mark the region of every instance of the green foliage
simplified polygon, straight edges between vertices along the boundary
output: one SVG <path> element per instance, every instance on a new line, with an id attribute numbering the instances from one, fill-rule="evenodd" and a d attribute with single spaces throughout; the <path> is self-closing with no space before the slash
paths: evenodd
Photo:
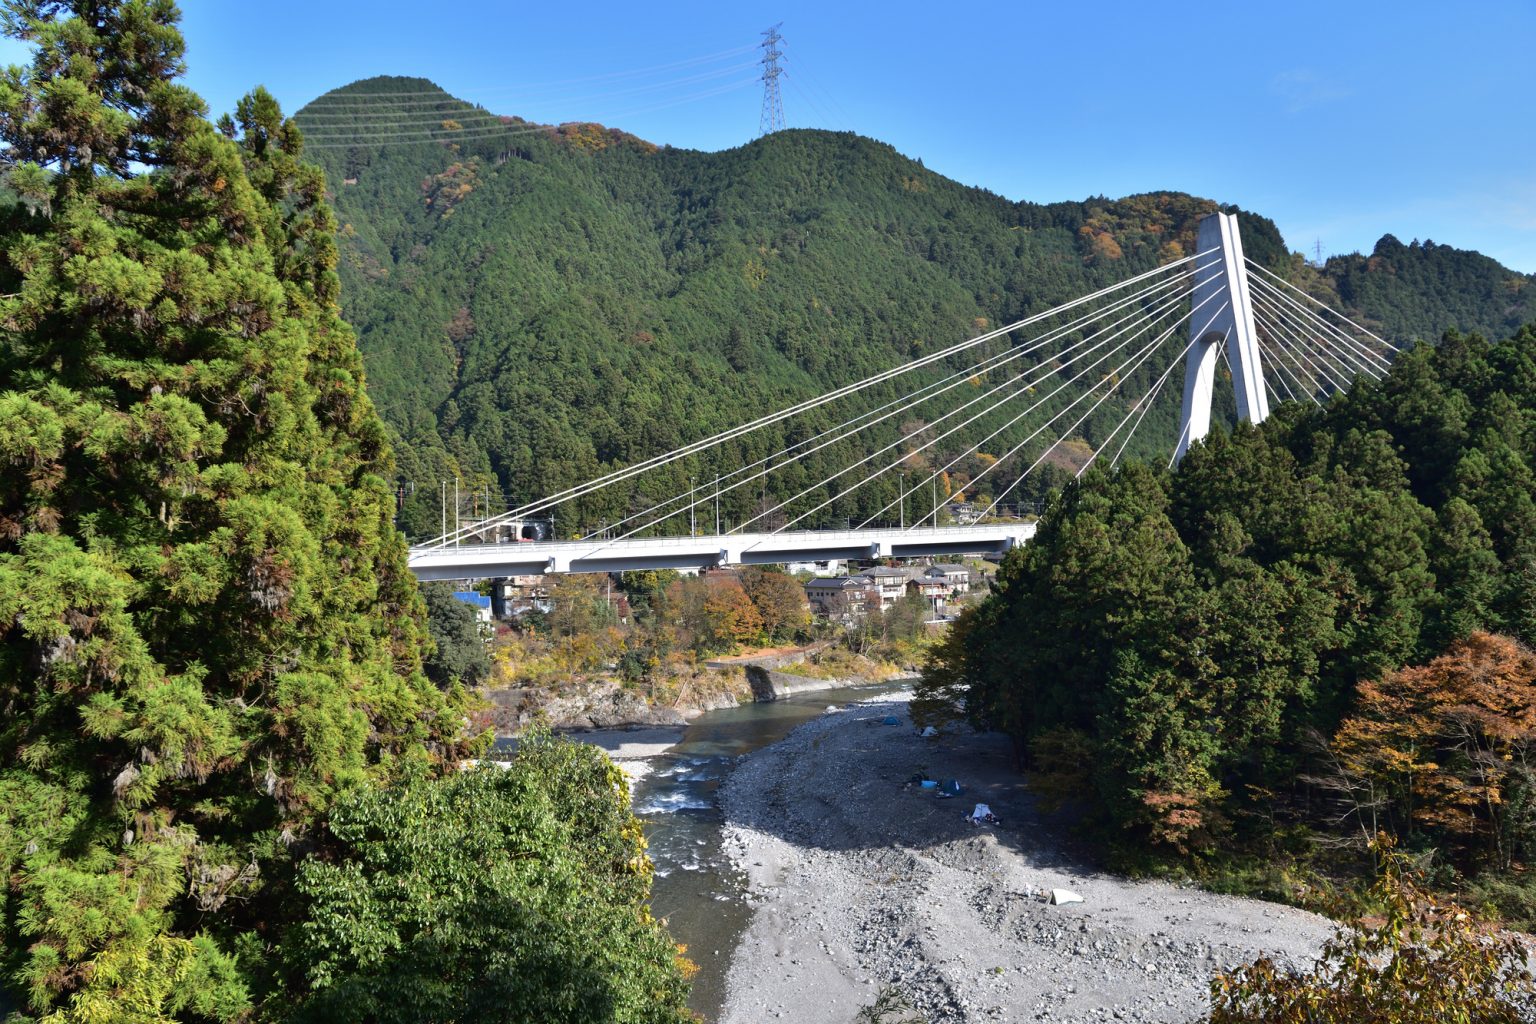
<path id="1" fill-rule="evenodd" d="M 392 472 L 384 429 L 367 398 L 354 337 L 337 312 L 333 223 L 318 170 L 298 164 L 298 134 L 261 90 L 216 132 L 197 97 L 175 81 L 184 51 L 170 0 L 76 3 L 16 0 L 5 5 L 6 30 L 34 45 L 30 64 L 0 72 L 0 134 L 8 183 L 0 224 L 0 660 L 0 858 L 4 1001 L 33 1021 L 247 1020 L 264 987 L 262 946 L 291 910 L 280 897 L 306 839 L 340 794 L 463 755 L 463 701 L 421 673 L 422 615 L 385 482 Z"/>
<path id="2" fill-rule="evenodd" d="M 1387 856 L 1386 869 L 1372 893 L 1383 920 L 1351 920 L 1337 930 L 1310 971 L 1290 971 L 1265 958 L 1217 976 L 1212 983 L 1211 1024 L 1513 1024 L 1536 1014 L 1536 991 L 1523 945 L 1516 937 L 1485 935 L 1463 908 L 1437 900 L 1421 886 L 1399 854 Z"/>
<path id="3" fill-rule="evenodd" d="M 926 1024 L 927 1018 L 919 1014 L 894 986 L 886 985 L 881 987 L 874 1000 L 869 1006 L 861 1008 L 854 1019 L 855 1024 Z"/>
<path id="4" fill-rule="evenodd" d="M 437 482 L 459 475 L 523 501 L 634 462 L 1086 293 L 1193 252 L 1197 221 L 1218 204 L 1175 192 L 1041 205 L 962 187 L 875 141 L 846 133 L 788 130 L 718 154 L 657 147 L 589 125 L 541 131 L 516 118 L 498 118 L 416 78 L 375 78 L 327 93 L 295 116 L 326 148 L 311 151 L 326 171 L 339 209 L 346 313 L 358 329 L 376 399 L 399 442 L 401 476 L 418 483 L 401 519 L 410 533 L 435 534 L 440 524 Z M 1289 254 L 1271 221 L 1242 213 L 1246 254 L 1394 339 L 1433 338 L 1453 323 L 1498 337 L 1534 314 L 1532 281 L 1475 254 L 1429 245 L 1333 261 L 1320 273 Z M 598 527 L 700 484 L 699 523 L 714 523 L 709 481 L 842 421 L 841 409 L 831 407 L 760 431 L 560 510 L 562 524 Z M 785 498 L 953 407 L 954 393 L 809 456 L 772 485 Z M 1029 448 L 980 477 L 982 470 L 1039 425 L 1033 417 L 1002 432 L 991 451 L 967 455 L 948 473 L 948 491 L 989 498 L 1015 482 L 1039 452 Z M 894 515 L 895 479 L 841 494 L 835 483 L 794 502 L 793 515 L 830 501 L 806 526 Z M 362 136 L 345 146 L 348 113 L 365 111 L 371 133 L 440 113 L 463 131 L 436 131 L 416 145 Z M 1082 426 L 1083 441 L 1096 445 L 1163 367 L 1152 359 Z M 1130 455 L 1167 451 L 1177 430 L 1175 403 L 1160 403 L 1136 433 Z M 1007 420 L 999 414 L 917 456 L 911 469 L 936 470 Z M 1035 504 L 1077 468 L 1045 464 L 1008 497 Z M 720 519 L 730 527 L 761 512 L 757 486 L 722 493 Z M 935 367 L 869 392 L 872 406 L 959 367 Z M 1047 400 L 1041 416 L 1059 412 L 1067 397 Z"/>
<path id="5" fill-rule="evenodd" d="M 440 109 L 466 128 L 412 145 L 359 143 L 314 151 L 331 181 L 341 219 L 346 312 L 358 327 L 375 395 L 400 442 L 401 474 L 419 483 L 402 519 L 411 532 L 437 532 L 437 480 L 476 475 L 523 499 L 552 491 L 693 439 L 1098 288 L 1192 250 L 1196 222 L 1217 204 L 1172 193 L 1041 207 L 958 186 L 873 141 L 845 133 L 785 131 L 721 154 L 658 148 L 613 133 L 593 147 L 589 132 L 535 131 L 513 118 L 499 137 L 494 118 L 417 79 L 379 77 L 328 93 L 296 116 L 304 130 L 337 138 L 348 110 L 367 109 L 370 121 Z M 690 477 L 704 489 L 696 512 L 701 526 L 715 517 L 708 481 L 842 421 L 842 411 L 829 409 L 769 428 L 560 510 L 562 524 L 614 522 L 688 488 Z M 897 497 L 895 479 L 844 496 L 823 486 L 795 503 L 796 514 L 833 498 L 816 522 L 875 514 Z M 789 473 L 784 494 L 805 488 L 871 449 L 862 438 L 818 451 Z M 761 511 L 758 487 L 723 492 L 719 509 L 723 525 L 736 525 Z M 1251 254 L 1271 262 L 1284 250 L 1272 223 L 1247 217 Z M 1084 429 L 1100 437 L 1125 413 L 1130 398 L 1109 400 Z M 1014 457 L 982 481 L 995 494 L 1029 464 Z M 951 471 L 951 490 L 959 490 L 983 468 L 974 456 Z M 865 434 L 879 446 L 899 439 L 903 416 Z M 930 449 L 925 467 L 936 469 L 966 445 Z M 1172 433 L 1171 411 L 1150 416 L 1146 432 Z M 871 392 L 878 401 L 894 400 L 915 380 Z M 444 187 L 456 194 L 450 217 L 438 213 Z M 917 422 L 944 411 L 936 403 L 911 410 Z M 977 423 L 994 430 L 1005 416 Z"/>
<path id="6" fill-rule="evenodd" d="M 485 681 L 491 670 L 491 660 L 473 608 L 453 596 L 453 586 L 445 583 L 427 583 L 421 587 L 426 605 L 428 630 L 436 650 L 426 658 L 423 666 L 428 676 L 442 688 L 460 684 L 471 688 Z"/>
<path id="7" fill-rule="evenodd" d="M 1536 451 L 1536 330 L 1526 328 L 1499 345 L 1456 334 L 1403 354 L 1383 383 L 1360 385 L 1322 410 L 1284 404 L 1264 426 L 1217 433 L 1193 448 L 1172 475 L 1129 463 L 1113 474 L 1091 471 L 1055 496 L 1032 543 L 1005 559 L 992 595 L 934 652 L 915 707 L 942 717 L 945 709 L 1012 734 L 1056 789 L 1066 789 L 1090 764 L 1095 811 L 1120 834 L 1187 853 L 1212 848 L 1246 815 L 1262 833 L 1275 827 L 1258 803 L 1305 784 L 1301 774 L 1313 765 L 1306 735 L 1330 736 L 1361 695 L 1361 682 L 1428 659 L 1479 630 L 1502 630 L 1530 641 Z M 1473 835 L 1507 863 L 1516 839 L 1500 813 L 1450 814 L 1450 803 L 1465 810 L 1491 777 L 1526 778 L 1492 764 L 1486 751 L 1528 732 L 1527 711 L 1495 708 L 1476 722 L 1450 713 L 1432 727 L 1445 733 L 1430 746 L 1479 783 L 1446 781 L 1438 813 L 1412 814 L 1469 852 Z M 1509 800 L 1525 800 L 1523 784 L 1511 786 Z M 1523 802 L 1514 820 L 1529 821 Z"/>
<path id="8" fill-rule="evenodd" d="M 688 965 L 649 913 L 650 866 L 640 825 L 629 811 L 627 784 L 619 771 L 593 746 L 526 734 L 509 769 L 483 768 L 438 779 L 411 778 L 387 790 L 367 790 L 339 804 L 328 823 L 330 858 L 305 862 L 296 881 L 308 918 L 283 947 L 290 969 L 302 974 L 313 995 L 297 1008 L 293 1021 L 413 1023 L 439 1021 L 544 1024 L 610 1022 L 685 1022 L 693 1019 L 684 1006 Z"/>

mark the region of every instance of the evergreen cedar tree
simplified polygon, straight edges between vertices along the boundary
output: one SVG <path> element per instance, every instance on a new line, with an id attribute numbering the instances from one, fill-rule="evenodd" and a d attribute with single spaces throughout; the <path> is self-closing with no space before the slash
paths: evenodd
<path id="1" fill-rule="evenodd" d="M 1055 496 L 1032 543 L 1006 557 L 986 603 L 965 613 L 933 656 L 918 695 L 917 712 L 1006 729 L 1049 793 L 1067 797 L 1093 791 L 1097 813 L 1132 849 L 1149 841 L 1186 855 L 1238 840 L 1271 842 L 1290 805 L 1275 796 L 1311 787 L 1363 842 L 1387 825 L 1437 846 L 1467 874 L 1501 870 L 1536 855 L 1536 693 L 1529 645 L 1536 641 L 1536 327 L 1496 344 L 1454 333 L 1401 354 L 1384 382 L 1360 384 L 1322 409 L 1284 403 L 1264 425 L 1213 434 L 1169 474 L 1132 463 L 1111 474 L 1093 470 Z"/>
<path id="2" fill-rule="evenodd" d="M 547 129 L 474 108 L 419 78 L 377 78 L 332 91 L 296 114 L 337 192 L 344 312 L 357 328 L 374 396 L 395 436 L 401 478 L 416 483 L 401 518 L 410 533 L 432 537 L 441 525 L 438 481 L 460 476 L 467 486 L 524 498 L 549 493 L 674 447 L 1111 284 L 1191 252 L 1198 220 L 1218 205 L 1177 192 L 1044 205 L 1010 200 L 948 180 L 876 141 L 846 133 L 790 129 L 717 154 L 675 149 L 586 125 Z M 1435 338 L 1451 327 L 1504 338 L 1536 316 L 1536 282 L 1475 253 L 1385 237 L 1369 257 L 1337 257 L 1318 270 L 1287 252 L 1275 225 L 1262 216 L 1240 212 L 1246 254 L 1397 343 Z M 839 402 L 662 468 L 558 510 L 560 530 L 613 521 L 699 485 L 699 522 L 713 522 L 711 480 L 842 422 L 848 414 Z M 779 489 L 781 496 L 814 484 L 974 396 L 968 386 L 806 457 Z M 818 516 L 822 525 L 895 514 L 898 479 L 889 474 L 856 490 L 822 488 L 800 500 L 799 511 L 833 500 Z M 1082 427 L 1090 442 L 1107 434 L 1166 365 L 1172 351 L 1139 367 Z M 1177 430 L 1177 401 L 1161 401 L 1147 414 L 1127 453 L 1147 458 L 1171 449 Z M 1030 421 L 952 468 L 950 489 L 972 496 L 966 485 L 1036 424 Z M 920 455 L 936 470 L 1005 421 L 1016 408 L 985 419 Z M 895 400 L 959 367 L 920 371 L 870 390 L 864 409 Z M 1008 500 L 1036 502 L 1073 475 L 1047 463 L 1011 492 Z M 757 514 L 761 490 L 746 485 L 720 495 L 721 518 L 729 526 Z M 1000 494 L 1036 456 L 1026 450 L 981 478 L 982 496 Z M 371 132 L 432 133 L 436 138 L 349 137 L 337 114 L 366 108 Z M 1069 389 L 1041 407 L 1042 421 L 1078 395 Z M 438 113 L 462 131 L 423 128 Z"/>
<path id="3" fill-rule="evenodd" d="M 489 1019 L 461 1011 L 463 970 L 532 971 L 520 1020 L 681 1020 L 682 966 L 643 906 L 649 876 L 626 796 L 602 764 L 554 745 L 504 777 L 441 775 L 473 750 L 463 690 L 433 685 L 422 672 L 423 608 L 394 528 L 387 433 L 368 399 L 352 331 L 339 317 L 334 224 L 320 170 L 299 163 L 300 134 L 259 89 L 214 129 L 199 98 L 178 83 L 184 47 L 170 0 L 5 3 L 6 30 L 36 47 L 31 63 L 0 75 L 0 118 L 9 192 L 0 220 L 0 728 L 0 865 L 5 881 L 3 1007 L 19 1020 L 160 1022 L 274 1019 L 320 998 L 327 983 L 362 992 L 362 975 L 407 949 L 443 972 L 441 986 L 418 986 L 414 1020 Z M 422 930 L 445 934 L 448 920 L 415 921 L 404 911 L 348 918 L 381 869 L 378 851 L 426 835 L 483 842 L 474 865 L 507 886 L 496 909 L 506 943 L 490 962 L 481 934 L 423 952 Z M 466 849 L 414 850 L 423 877 L 454 890 L 464 882 Z M 552 969 L 587 935 L 608 946 L 578 956 L 580 977 L 555 981 Z M 458 798 L 484 799 L 500 814 L 466 822 Z M 484 909 L 448 901 L 470 918 Z"/>
<path id="4" fill-rule="evenodd" d="M 435 648 L 425 659 L 423 667 L 428 677 L 441 687 L 448 687 L 458 682 L 471 687 L 485 681 L 491 673 L 491 662 L 475 611 L 471 606 L 455 597 L 452 583 L 435 582 L 424 584 L 421 589 L 426 604 L 427 624 Z"/>

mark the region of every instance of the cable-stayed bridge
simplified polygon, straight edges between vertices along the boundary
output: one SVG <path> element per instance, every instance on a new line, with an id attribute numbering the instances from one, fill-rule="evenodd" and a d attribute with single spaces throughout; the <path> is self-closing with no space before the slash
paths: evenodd
<path id="1" fill-rule="evenodd" d="M 1112 399 L 1124 414 L 1098 437 L 1076 474 L 1101 461 L 1116 467 L 1179 366 L 1184 368 L 1178 439 L 1167 459 L 1170 466 L 1209 431 L 1219 361 L 1229 369 L 1238 419 L 1261 423 L 1282 400 L 1322 403 L 1360 377 L 1380 379 L 1397 348 L 1243 255 L 1236 215 L 1212 213 L 1199 226 L 1196 252 L 1124 281 L 686 445 L 454 530 L 410 549 L 410 566 L 421 580 L 464 579 L 530 574 L 685 568 L 835 559 L 1002 553 L 1033 536 L 1034 525 L 1008 513 L 1007 498 Z M 645 506 L 596 531 L 566 539 L 483 542 L 614 487 L 634 490 L 645 478 L 773 425 L 802 418 L 826 407 L 847 418 L 753 462 Z M 940 509 L 951 500 L 948 474 L 964 460 L 989 449 L 1002 450 L 965 483 L 972 494 L 1000 466 L 1024 467 L 963 525 L 939 525 Z M 807 486 L 787 484 L 813 454 L 857 441 L 868 451 Z M 826 526 L 862 488 L 898 481 L 896 497 L 859 521 Z M 732 525 L 721 522 L 721 498 L 746 486 L 763 494 L 760 507 Z M 894 441 L 876 446 L 877 428 L 917 409 L 945 410 Z M 907 380 L 919 382 L 897 398 L 860 410 L 860 399 Z M 1121 391 L 1132 379 L 1146 382 L 1134 399 Z"/>

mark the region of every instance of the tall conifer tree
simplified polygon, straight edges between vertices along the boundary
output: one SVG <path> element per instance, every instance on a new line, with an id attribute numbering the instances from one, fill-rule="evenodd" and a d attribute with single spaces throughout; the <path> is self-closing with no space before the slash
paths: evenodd
<path id="1" fill-rule="evenodd" d="M 333 228 L 320 174 L 297 163 L 300 139 L 269 96 L 259 90 L 215 130 L 199 98 L 177 82 L 184 50 L 171 0 L 7 0 L 5 29 L 36 47 L 31 63 L 0 74 L 0 153 L 11 194 L 0 209 L 0 867 L 9 886 L 3 908 L 5 987 L 16 1010 L 53 1021 L 238 1019 L 254 1005 L 253 965 L 282 922 L 265 920 L 322 815 L 340 793 L 462 754 L 463 697 L 434 687 L 421 672 L 422 612 L 391 517 L 385 433 L 366 396 L 353 334 L 338 315 Z"/>

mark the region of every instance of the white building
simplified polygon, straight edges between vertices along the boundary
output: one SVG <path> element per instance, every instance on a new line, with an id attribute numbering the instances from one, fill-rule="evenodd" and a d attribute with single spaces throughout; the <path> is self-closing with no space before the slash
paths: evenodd
<path id="1" fill-rule="evenodd" d="M 790 575 L 799 575 L 806 574 L 819 577 L 835 577 L 841 573 L 842 561 L 835 559 L 820 561 L 797 561 L 785 563 L 785 571 Z"/>

